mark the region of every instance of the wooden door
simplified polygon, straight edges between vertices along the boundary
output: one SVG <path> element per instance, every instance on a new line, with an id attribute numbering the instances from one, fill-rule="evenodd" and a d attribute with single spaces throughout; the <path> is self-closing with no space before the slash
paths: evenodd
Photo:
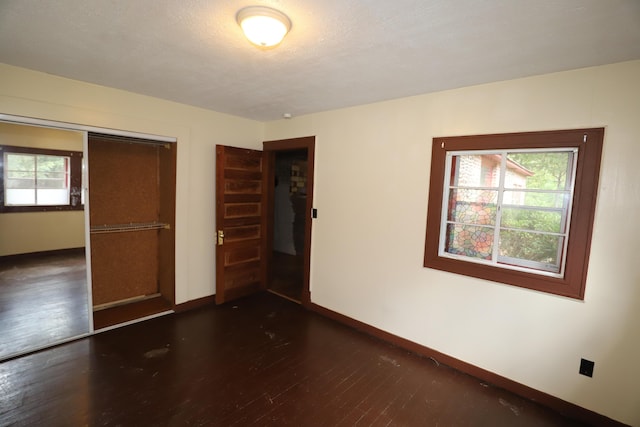
<path id="1" fill-rule="evenodd" d="M 267 189 L 265 188 L 266 170 L 262 151 L 216 145 L 216 303 L 220 304 L 265 288 L 266 246 L 265 232 L 266 220 L 265 210 Z"/>

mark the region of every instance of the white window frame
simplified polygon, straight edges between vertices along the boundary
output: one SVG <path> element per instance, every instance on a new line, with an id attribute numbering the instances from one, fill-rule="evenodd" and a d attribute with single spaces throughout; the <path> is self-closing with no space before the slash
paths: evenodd
<path id="1" fill-rule="evenodd" d="M 572 147 L 562 147 L 558 148 L 523 149 L 501 150 L 473 150 L 451 151 L 447 152 L 446 157 L 440 230 L 438 256 L 515 270 L 556 277 L 563 277 L 566 260 L 567 243 L 569 239 L 571 216 L 573 201 L 578 154 L 578 150 Z M 563 237 L 558 256 L 559 263 L 558 272 L 550 271 L 547 264 L 502 256 L 499 253 L 500 231 L 510 229 L 501 226 L 502 208 L 510 206 L 502 203 L 505 190 L 509 191 L 530 192 L 568 195 L 567 208 L 546 209 L 538 206 L 535 210 L 561 211 L 566 224 L 564 233 L 558 233 L 530 230 L 524 230 L 529 232 Z M 505 188 L 505 184 L 507 165 L 507 155 L 514 153 L 548 153 L 550 152 L 568 152 L 572 154 L 570 170 L 571 172 L 569 190 L 559 190 L 519 189 Z M 459 223 L 448 220 L 450 191 L 455 189 L 497 191 L 495 224 L 491 225 L 467 223 Z M 482 156 L 484 155 L 499 155 L 501 159 L 498 187 L 485 187 L 455 186 L 450 182 L 452 159 L 457 156 Z M 447 252 L 445 247 L 447 239 L 447 228 L 449 224 L 469 225 L 493 229 L 494 236 L 493 241 L 492 259 L 488 260 Z M 505 263 L 510 260 L 514 263 Z M 511 229 L 515 231 L 523 231 L 516 229 Z"/>

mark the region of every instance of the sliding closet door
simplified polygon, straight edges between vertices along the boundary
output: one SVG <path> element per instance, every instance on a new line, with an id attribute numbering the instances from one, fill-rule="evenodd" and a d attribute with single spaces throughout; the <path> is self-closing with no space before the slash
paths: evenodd
<path id="1" fill-rule="evenodd" d="M 89 304 L 85 250 L 85 213 L 79 197 L 81 187 L 84 137 L 84 132 L 46 127 L 54 122 L 33 126 L 16 120 L 12 122 L 0 122 L 0 185 L 2 189 L 0 196 L 0 246 L 0 361 L 5 359 L 60 343 L 89 333 L 91 310 Z M 7 383 L 0 379 L 2 393 L 11 388 Z M 4 396 L 0 395 L 0 408 Z"/>
<path id="2" fill-rule="evenodd" d="M 105 314 L 102 310 L 118 309 L 129 305 L 129 313 L 133 304 L 140 309 L 135 315 L 102 324 L 95 315 L 96 329 L 173 308 L 174 301 L 174 222 L 175 200 L 175 154 L 173 144 L 155 143 L 127 138 L 89 134 L 89 165 L 92 289 L 94 314 Z"/>

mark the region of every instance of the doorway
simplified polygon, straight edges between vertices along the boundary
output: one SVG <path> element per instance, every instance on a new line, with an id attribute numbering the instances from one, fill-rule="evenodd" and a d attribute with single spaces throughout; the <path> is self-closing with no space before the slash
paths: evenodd
<path id="1" fill-rule="evenodd" d="M 306 306 L 310 304 L 310 270 L 313 199 L 313 191 L 315 136 L 263 142 L 263 151 L 220 145 L 216 147 L 216 303 L 221 304 L 261 290 L 268 290 Z M 275 212 L 276 189 L 279 205 L 285 207 Z M 276 213 L 278 216 L 278 231 L 274 231 Z M 281 169 L 276 174 L 276 163 Z"/>
<path id="2" fill-rule="evenodd" d="M 315 217 L 314 200 L 315 136 L 271 141 L 264 141 L 263 146 L 267 163 L 269 189 L 268 204 L 267 263 L 265 285 L 269 291 L 307 306 L 311 303 L 310 274 L 311 252 L 312 222 Z"/>
<path id="3" fill-rule="evenodd" d="M 172 311 L 174 305 L 175 285 L 175 173 L 176 145 L 147 139 L 128 137 L 89 132 L 88 145 L 90 220 L 93 319 L 96 330 L 105 328 Z"/>
<path id="4" fill-rule="evenodd" d="M 304 256 L 307 189 L 308 172 L 307 149 L 298 149 L 297 150 L 275 151 L 273 166 L 274 173 L 273 202 L 273 243 L 271 247 L 271 265 L 268 289 L 272 292 L 286 298 L 301 303 L 304 286 Z"/>

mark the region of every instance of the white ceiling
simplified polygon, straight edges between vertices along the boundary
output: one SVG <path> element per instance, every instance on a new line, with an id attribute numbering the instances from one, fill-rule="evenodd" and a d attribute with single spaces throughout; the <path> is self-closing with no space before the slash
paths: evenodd
<path id="1" fill-rule="evenodd" d="M 286 112 L 294 116 L 482 83 L 636 59 L 640 59 L 640 0 L 232 0 L 0 0 L 0 62 L 263 121 L 278 119 Z M 292 30 L 279 47 L 269 50 L 258 49 L 245 40 L 234 18 L 238 10 L 249 5 L 269 5 L 287 14 L 293 22 Z"/>

